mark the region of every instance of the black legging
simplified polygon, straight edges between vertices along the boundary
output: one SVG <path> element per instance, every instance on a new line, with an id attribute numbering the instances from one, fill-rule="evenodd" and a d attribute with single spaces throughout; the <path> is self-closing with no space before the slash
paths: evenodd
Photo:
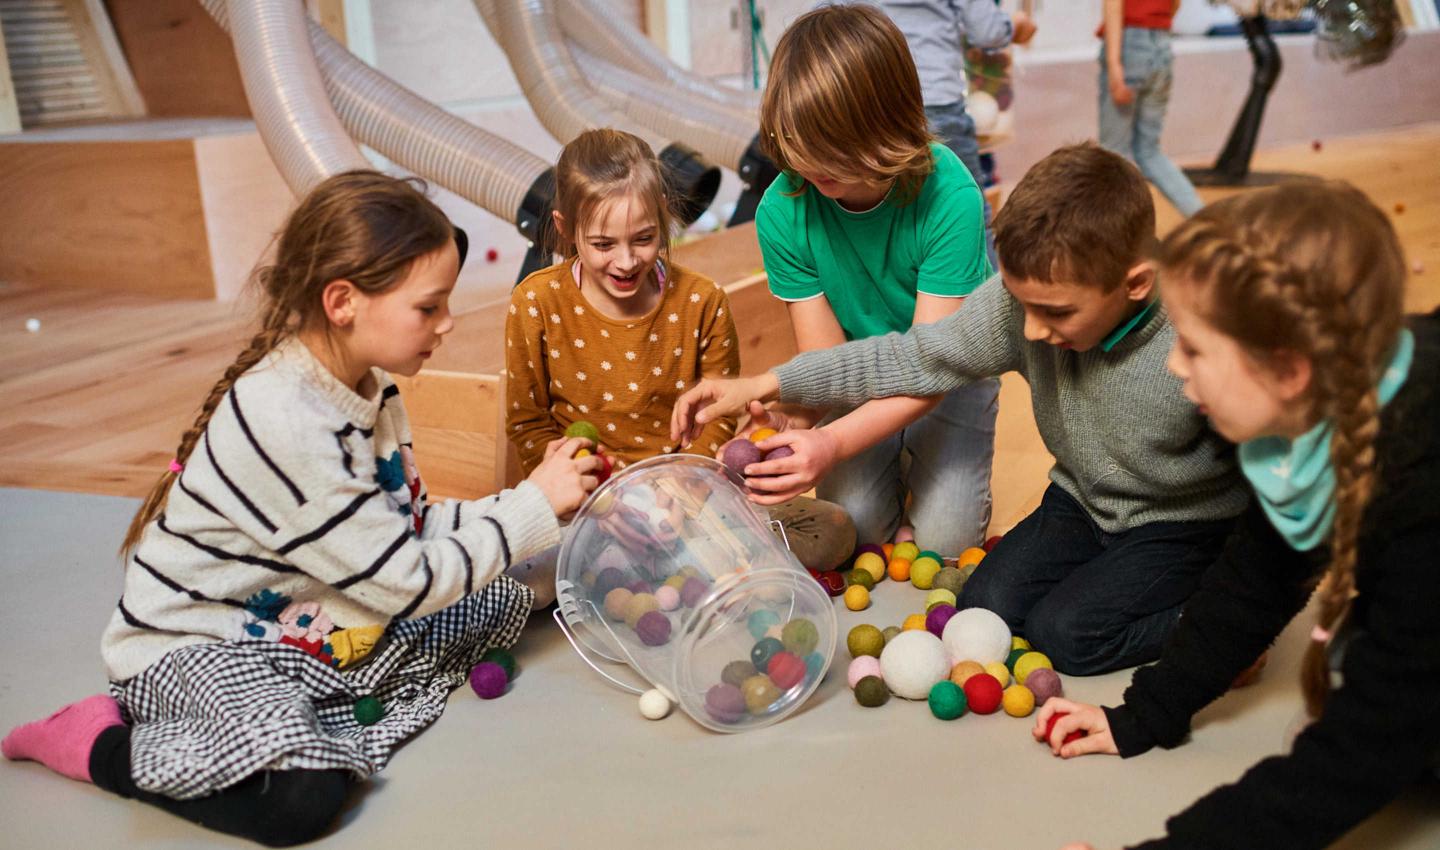
<path id="1" fill-rule="evenodd" d="M 90 754 L 89 768 L 94 785 L 118 795 L 143 801 L 204 827 L 277 847 L 294 845 L 317 839 L 332 825 L 346 799 L 350 784 L 349 772 L 341 770 L 302 770 L 261 772 L 219 792 L 194 800 L 179 800 L 139 789 L 131 776 L 131 727 L 116 725 L 102 732 Z"/>

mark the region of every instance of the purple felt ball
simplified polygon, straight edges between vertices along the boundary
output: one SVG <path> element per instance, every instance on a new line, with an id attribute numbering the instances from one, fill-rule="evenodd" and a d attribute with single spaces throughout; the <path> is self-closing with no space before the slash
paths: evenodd
<path id="1" fill-rule="evenodd" d="M 871 543 L 867 543 L 856 548 L 854 552 L 854 557 L 857 558 L 861 555 L 867 552 L 872 552 L 882 558 L 882 560 L 887 560 L 883 548 L 880 544 Z"/>
<path id="2" fill-rule="evenodd" d="M 778 460 L 788 457 L 793 456 L 795 452 L 789 445 L 783 445 L 772 450 L 765 454 L 763 460 L 768 461 Z"/>
<path id="3" fill-rule="evenodd" d="M 653 587 L 647 582 L 641 579 L 637 579 L 626 586 L 631 592 L 636 594 L 643 593 L 650 593 Z"/>
<path id="4" fill-rule="evenodd" d="M 1047 668 L 1037 668 L 1029 674 L 1023 684 L 1034 694 L 1036 707 L 1043 706 L 1046 701 L 1052 697 L 1060 697 L 1064 695 L 1060 677 L 1054 670 Z"/>
<path id="5" fill-rule="evenodd" d="M 612 590 L 626 585 L 626 578 L 623 571 L 615 567 L 608 567 L 599 573 L 596 579 L 593 591 L 595 598 L 602 599 Z"/>
<path id="6" fill-rule="evenodd" d="M 500 664 L 493 662 L 481 662 L 474 667 L 469 675 L 471 686 L 477 695 L 484 699 L 494 699 L 504 694 L 508 681 L 504 668 Z"/>
<path id="7" fill-rule="evenodd" d="M 711 687 L 706 693 L 705 704 L 707 713 L 715 720 L 721 723 L 734 723 L 746 714 L 746 704 L 741 690 L 736 686 L 722 683 Z"/>
<path id="8" fill-rule="evenodd" d="M 697 578 L 689 577 L 680 589 L 680 603 L 689 609 L 695 607 L 709 589 L 709 584 Z"/>
<path id="9" fill-rule="evenodd" d="M 735 439 L 725 444 L 722 450 L 722 461 L 725 466 L 737 474 L 743 476 L 746 466 L 761 461 L 762 453 L 755 444 L 746 439 Z"/>
<path id="10" fill-rule="evenodd" d="M 649 646 L 661 646 L 669 641 L 671 630 L 671 623 L 665 615 L 659 611 L 649 611 L 641 616 L 635 625 L 635 630 L 642 642 Z"/>
<path id="11" fill-rule="evenodd" d="M 937 637 L 942 637 L 946 625 L 951 618 L 957 614 L 957 609 L 952 605 L 941 603 L 931 608 L 926 615 L 926 629 Z"/>

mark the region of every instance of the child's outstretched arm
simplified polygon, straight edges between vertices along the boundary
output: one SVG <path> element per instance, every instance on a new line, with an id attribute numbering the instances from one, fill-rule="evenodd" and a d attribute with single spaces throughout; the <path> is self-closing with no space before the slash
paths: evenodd
<path id="1" fill-rule="evenodd" d="M 700 373 L 703 378 L 725 379 L 738 376 L 740 368 L 739 344 L 727 296 L 722 288 L 715 286 L 702 307 L 702 313 L 705 317 L 701 325 L 701 352 Z M 688 448 L 700 454 L 712 455 L 726 442 L 736 435 L 737 416 L 719 417 L 708 423 L 694 439 Z"/>
<path id="2" fill-rule="evenodd" d="M 513 293 L 506 324 L 506 436 L 516 448 L 524 471 L 528 476 L 544 459 L 547 445 L 564 437 L 563 429 L 559 427 L 550 413 L 549 372 L 545 353 L 543 317 L 524 287 L 517 287 Z"/>

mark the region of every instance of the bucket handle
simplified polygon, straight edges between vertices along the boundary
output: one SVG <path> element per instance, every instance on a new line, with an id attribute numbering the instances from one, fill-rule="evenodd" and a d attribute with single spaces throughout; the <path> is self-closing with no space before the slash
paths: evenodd
<path id="1" fill-rule="evenodd" d="M 645 692 L 641 689 L 617 679 L 594 662 L 583 648 L 573 633 L 570 625 L 557 606 L 552 615 L 564 635 L 575 651 L 590 668 L 617 687 L 633 694 L 640 695 Z"/>
<path id="2" fill-rule="evenodd" d="M 788 551 L 793 551 L 788 539 L 788 535 L 783 523 L 779 520 L 769 519 L 768 524 L 778 531 L 787 550 Z"/>

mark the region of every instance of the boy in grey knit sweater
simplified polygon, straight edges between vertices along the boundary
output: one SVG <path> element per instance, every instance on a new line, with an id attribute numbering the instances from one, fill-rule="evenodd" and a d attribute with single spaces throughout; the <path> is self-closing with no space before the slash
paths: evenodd
<path id="1" fill-rule="evenodd" d="M 759 444 L 764 451 L 788 444 L 795 455 L 747 467 L 748 482 L 766 501 L 809 488 L 833 464 L 907 424 L 915 409 L 908 397 L 933 396 L 978 379 L 1017 370 L 1029 383 L 1039 432 L 1056 461 L 1042 505 L 1004 537 L 963 589 L 958 605 L 991 609 L 1048 654 L 1061 673 L 1092 674 L 1152 661 L 1247 500 L 1229 445 L 1212 431 L 1164 366 L 1175 335 L 1155 294 L 1156 272 L 1147 257 L 1154 242 L 1154 208 L 1142 175 L 1126 160 L 1089 143 L 1058 149 L 1026 174 L 995 219 L 1002 273 L 973 292 L 959 311 L 933 324 L 803 354 L 764 375 L 731 381 L 705 381 L 681 397 L 671 422 L 678 438 L 717 416 L 736 415 L 752 400 L 865 405 L 820 429 L 786 431 Z"/>

